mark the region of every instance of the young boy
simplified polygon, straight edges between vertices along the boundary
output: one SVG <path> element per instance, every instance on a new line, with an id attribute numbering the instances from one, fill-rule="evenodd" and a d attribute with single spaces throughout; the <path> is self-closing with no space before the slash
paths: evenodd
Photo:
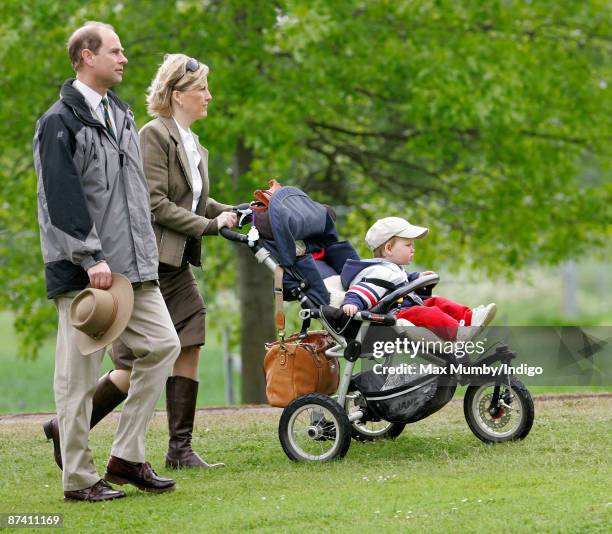
<path id="1" fill-rule="evenodd" d="M 433 273 L 431 271 L 407 273 L 402 266 L 410 264 L 414 254 L 414 240 L 424 238 L 428 232 L 427 228 L 412 225 L 404 219 L 396 217 L 387 217 L 377 221 L 368 231 L 365 237 L 365 241 L 374 254 L 374 258 L 369 260 L 347 260 L 342 271 L 341 277 L 343 285 L 348 288 L 342 307 L 345 314 L 352 316 L 359 311 L 371 308 L 396 286 L 411 282 L 422 276 Z M 472 309 L 445 298 L 431 296 L 431 287 L 404 298 L 399 311 L 396 315 L 398 319 L 406 319 L 416 326 L 426 327 L 444 340 L 456 340 L 458 333 L 469 332 L 464 329 L 459 331 L 459 326 L 477 326 L 483 328 L 492 320 L 496 312 L 496 307 L 494 303 Z"/>

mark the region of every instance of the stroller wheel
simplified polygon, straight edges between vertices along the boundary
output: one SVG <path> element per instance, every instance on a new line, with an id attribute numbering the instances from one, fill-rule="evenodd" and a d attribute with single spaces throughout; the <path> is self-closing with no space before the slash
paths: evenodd
<path id="1" fill-rule="evenodd" d="M 383 439 L 394 439 L 400 435 L 404 429 L 406 425 L 402 423 L 395 423 L 376 418 L 369 417 L 364 420 L 355 421 L 351 423 L 351 433 L 353 438 L 357 441 L 371 441 Z M 345 409 L 348 414 L 363 408 L 360 392 L 348 392 L 345 403 Z"/>
<path id="2" fill-rule="evenodd" d="M 338 403 L 328 396 L 316 393 L 299 396 L 289 404 L 283 411 L 279 424 L 279 438 L 284 452 L 291 460 L 299 461 L 322 462 L 344 457 L 350 445 L 351 433 L 351 426 L 346 414 Z"/>
<path id="3" fill-rule="evenodd" d="M 495 385 L 494 381 L 468 387 L 464 399 L 464 413 L 467 423 L 474 434 L 485 443 L 496 443 L 508 441 L 520 440 L 526 437 L 530 431 L 534 420 L 534 406 L 532 398 L 526 387 L 517 379 L 511 377 L 510 386 L 502 385 L 500 391 L 500 398 L 497 406 L 492 406 L 491 402 Z"/>

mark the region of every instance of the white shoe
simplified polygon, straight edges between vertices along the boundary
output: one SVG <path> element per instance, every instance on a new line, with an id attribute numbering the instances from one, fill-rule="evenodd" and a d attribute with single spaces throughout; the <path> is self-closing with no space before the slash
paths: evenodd
<path id="1" fill-rule="evenodd" d="M 481 331 L 492 321 L 496 314 L 497 308 L 495 303 L 491 303 L 483 307 L 479 307 L 472 309 L 472 313 L 471 326 L 475 327 L 479 327 L 480 331 Z"/>
<path id="2" fill-rule="evenodd" d="M 475 333 L 476 329 L 472 330 L 472 328 L 463 324 L 459 324 L 457 331 L 456 340 L 458 342 L 464 342 L 468 341 L 472 338 Z"/>

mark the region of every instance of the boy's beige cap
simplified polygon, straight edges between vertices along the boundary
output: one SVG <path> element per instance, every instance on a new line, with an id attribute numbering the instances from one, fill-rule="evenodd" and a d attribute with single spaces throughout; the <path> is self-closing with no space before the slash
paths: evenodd
<path id="1" fill-rule="evenodd" d="M 366 243 L 370 250 L 374 250 L 393 237 L 400 237 L 412 239 L 420 239 L 425 237 L 428 232 L 428 228 L 416 226 L 411 224 L 403 218 L 395 217 L 386 217 L 375 222 L 366 233 L 365 239 Z"/>

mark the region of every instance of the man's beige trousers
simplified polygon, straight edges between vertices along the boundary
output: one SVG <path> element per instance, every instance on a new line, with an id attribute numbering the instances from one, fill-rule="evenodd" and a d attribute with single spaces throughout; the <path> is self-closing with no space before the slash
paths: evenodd
<path id="1" fill-rule="evenodd" d="M 127 327 L 120 337 L 121 341 L 130 348 L 135 356 L 128 395 L 124 405 L 112 449 L 111 454 L 128 461 L 145 462 L 145 436 L 146 428 L 175 361 L 180 352 L 180 343 L 158 285 L 148 281 L 134 289 L 134 309 Z M 54 385 L 55 400 L 59 426 L 63 467 L 63 482 L 64 492 L 87 488 L 99 481 L 101 477 L 97 474 L 89 444 L 89 435 L 93 396 L 99 376 L 104 350 L 85 356 L 81 354 L 75 344 L 73 328 L 70 323 L 69 312 L 70 305 L 77 291 L 55 298 L 59 318 L 58 325 Z"/>

